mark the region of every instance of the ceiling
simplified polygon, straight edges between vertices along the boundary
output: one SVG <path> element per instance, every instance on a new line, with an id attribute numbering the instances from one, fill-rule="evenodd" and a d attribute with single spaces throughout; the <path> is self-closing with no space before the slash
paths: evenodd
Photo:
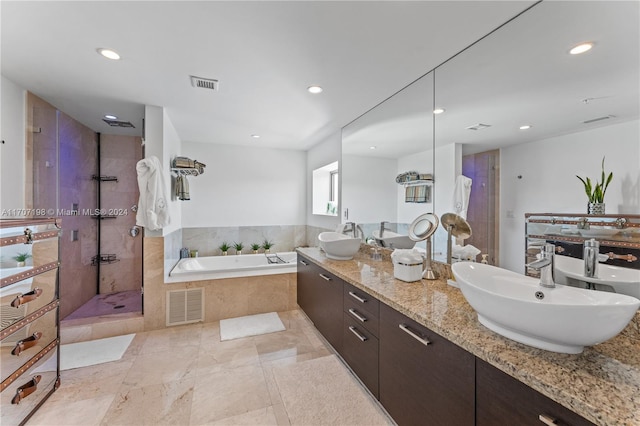
<path id="1" fill-rule="evenodd" d="M 145 105 L 163 106 L 183 142 L 217 143 L 306 150 L 536 2 L 531 1 L 287 1 L 136 1 L 1 1 L 1 74 L 94 130 L 104 133 L 141 135 Z M 219 91 L 193 88 L 189 75 L 219 80 Z M 107 113 L 134 124 L 135 129 L 110 128 L 101 119 Z M 110 61 L 97 54 L 96 48 L 109 47 L 120 53 L 121 61 Z M 306 88 L 316 84 L 325 88 L 322 94 L 311 95 Z"/>

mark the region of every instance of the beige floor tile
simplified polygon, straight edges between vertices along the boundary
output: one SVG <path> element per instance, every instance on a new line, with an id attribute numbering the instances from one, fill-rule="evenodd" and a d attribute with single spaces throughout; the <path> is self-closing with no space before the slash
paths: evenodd
<path id="1" fill-rule="evenodd" d="M 193 377 L 178 381 L 136 388 L 123 387 L 121 391 L 116 395 L 101 424 L 104 425 L 185 425 L 189 422 L 195 379 Z"/>
<path id="2" fill-rule="evenodd" d="M 305 334 L 302 330 L 287 330 L 285 331 L 257 336 L 254 337 L 258 352 L 260 356 L 260 360 L 264 362 L 281 358 L 292 357 L 311 352 L 315 349 Z"/>
<path id="3" fill-rule="evenodd" d="M 211 374 L 226 369 L 230 369 L 250 365 L 254 365 L 260 362 L 255 342 L 252 337 L 221 342 L 207 342 L 202 344 L 199 351 L 197 366 L 197 375 Z"/>
<path id="4" fill-rule="evenodd" d="M 47 400 L 28 422 L 27 426 L 87 426 L 100 425 L 101 421 L 112 402 L 115 395 L 104 395 L 91 399 L 86 399 L 75 401 L 65 401 L 64 403 Z"/>
<path id="5" fill-rule="evenodd" d="M 195 375 L 198 357 L 199 347 L 195 346 L 189 346 L 185 347 L 178 347 L 161 352 L 144 353 L 137 356 L 129 372 L 123 382 L 124 385 L 132 387 L 140 387 L 171 382 L 187 378 Z"/>
<path id="6" fill-rule="evenodd" d="M 271 401 L 262 368 L 258 365 L 252 365 L 218 372 L 213 374 L 198 376 L 196 382 L 190 420 L 190 425 L 201 425 L 270 406 Z"/>
<path id="7" fill-rule="evenodd" d="M 210 424 L 215 426 L 232 425 L 236 425 L 240 426 L 243 425 L 254 426 L 258 425 L 263 426 L 277 426 L 278 424 L 273 407 L 267 407 L 251 411 L 238 415 L 224 419 L 212 423 Z"/>
<path id="8" fill-rule="evenodd" d="M 178 326 L 165 329 L 152 331 L 147 333 L 147 337 L 140 351 L 141 354 L 145 354 L 162 352 L 166 353 L 180 348 L 193 347 L 199 347 L 201 342 L 202 324 L 190 324 L 192 325 Z"/>

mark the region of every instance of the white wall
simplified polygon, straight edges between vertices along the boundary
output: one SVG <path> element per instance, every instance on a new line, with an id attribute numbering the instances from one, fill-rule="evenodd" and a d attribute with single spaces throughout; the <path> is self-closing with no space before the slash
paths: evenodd
<path id="1" fill-rule="evenodd" d="M 182 154 L 206 164 L 205 174 L 189 178 L 190 195 L 191 201 L 181 201 L 182 227 L 220 227 L 243 226 L 292 225 L 304 225 L 306 209 L 305 203 L 306 175 L 305 152 L 301 151 L 202 143 L 183 142 Z"/>
<path id="2" fill-rule="evenodd" d="M 342 179 L 343 184 L 342 189 L 342 200 L 349 200 L 349 204 L 343 204 L 342 209 L 348 209 L 349 215 L 348 221 L 359 223 L 377 223 L 383 221 L 396 222 L 397 199 L 396 194 L 399 185 L 395 181 L 397 173 L 397 161 L 392 159 L 347 155 L 343 155 L 342 160 L 344 165 Z"/>
<path id="3" fill-rule="evenodd" d="M 310 150 L 306 152 L 306 170 L 304 179 L 306 182 L 306 225 L 327 229 L 335 229 L 341 222 L 342 214 L 338 216 L 312 215 L 312 174 L 313 170 L 335 161 L 340 161 L 339 166 L 339 172 L 340 188 L 342 188 L 342 165 L 340 160 L 341 156 L 341 131 L 337 131 L 321 142 L 313 146 Z M 340 192 L 339 211 L 342 211 L 341 203 L 342 195 L 342 189 Z"/>
<path id="4" fill-rule="evenodd" d="M 181 150 L 181 142 L 164 108 L 156 106 L 151 106 L 147 105 L 145 108 L 145 158 L 156 156 L 160 161 L 168 194 L 169 204 L 170 224 L 162 229 L 162 231 L 152 231 L 145 229 L 145 236 L 165 236 L 182 227 L 180 201 L 176 200 L 173 194 L 171 183 L 172 179 L 170 169 L 172 160 Z"/>
<path id="5" fill-rule="evenodd" d="M 0 161 L 2 173 L 0 177 L 0 209 L 20 209 L 26 207 L 24 198 L 25 188 L 25 103 L 26 91 L 1 75 L 0 86 L 1 101 L 0 112 L 0 136 L 4 143 L 0 145 Z"/>
<path id="6" fill-rule="evenodd" d="M 604 170 L 613 172 L 614 176 L 605 197 L 606 214 L 640 214 L 640 120 L 633 121 L 501 149 L 500 158 L 500 266 L 521 273 L 524 269 L 524 213 L 572 213 L 587 214 L 587 198 L 582 185 L 575 175 L 600 180 L 602 158 L 606 157 Z"/>

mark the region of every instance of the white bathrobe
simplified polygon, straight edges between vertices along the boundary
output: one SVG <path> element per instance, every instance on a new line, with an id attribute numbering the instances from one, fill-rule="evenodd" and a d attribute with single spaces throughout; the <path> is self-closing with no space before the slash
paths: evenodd
<path id="1" fill-rule="evenodd" d="M 136 166 L 138 184 L 140 195 L 136 217 L 136 224 L 147 228 L 153 230 L 161 229 L 170 223 L 167 192 L 160 162 L 157 157 L 152 156 L 139 161 Z"/>
<path id="2" fill-rule="evenodd" d="M 459 175 L 456 179 L 454 193 L 453 198 L 453 202 L 454 212 L 458 215 L 465 219 L 467 218 L 467 213 L 472 183 L 472 179 L 469 178 L 463 175 Z"/>

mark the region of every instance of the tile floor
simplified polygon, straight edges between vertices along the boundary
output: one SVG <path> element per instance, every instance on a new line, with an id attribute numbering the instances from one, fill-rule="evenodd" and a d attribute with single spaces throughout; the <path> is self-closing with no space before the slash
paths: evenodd
<path id="1" fill-rule="evenodd" d="M 275 333 L 220 342 L 219 322 L 174 327 L 155 331 L 138 333 L 120 361 L 61 372 L 62 385 L 31 418 L 27 425 L 262 425 L 337 424 L 388 425 L 394 423 L 337 358 L 302 312 L 297 310 L 278 313 L 287 330 Z"/>

